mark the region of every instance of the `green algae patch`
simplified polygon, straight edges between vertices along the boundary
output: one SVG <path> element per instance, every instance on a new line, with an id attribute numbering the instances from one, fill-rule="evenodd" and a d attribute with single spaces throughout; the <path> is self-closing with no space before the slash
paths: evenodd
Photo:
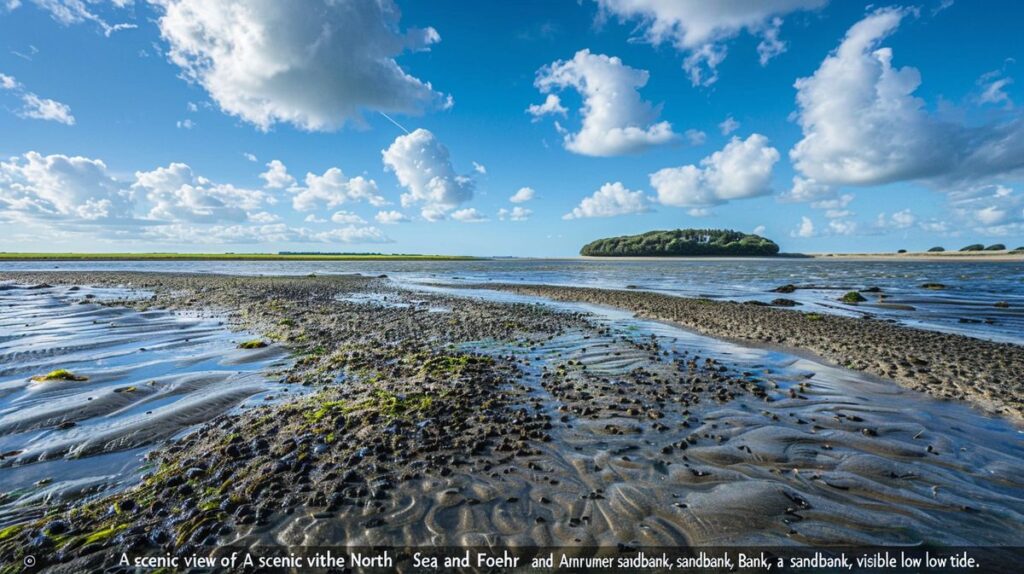
<path id="1" fill-rule="evenodd" d="M 58 381 L 73 381 L 78 382 L 87 381 L 88 377 L 76 374 L 66 369 L 59 369 L 50 372 L 44 375 L 39 375 L 31 378 L 31 380 L 35 382 Z"/>
<path id="2" fill-rule="evenodd" d="M 489 365 L 493 363 L 492 359 L 488 357 L 479 357 L 471 355 L 440 355 L 430 357 L 422 361 L 420 372 L 425 376 L 436 378 L 453 378 L 458 376 L 464 372 L 467 368 L 477 365 Z M 420 359 L 417 355 L 413 360 Z"/>
<path id="3" fill-rule="evenodd" d="M 104 542 L 115 536 L 122 531 L 128 528 L 128 524 L 119 524 L 121 525 L 116 525 L 96 531 L 84 537 L 84 545 Z"/>
<path id="4" fill-rule="evenodd" d="M 850 291 L 842 296 L 840 299 L 843 303 L 854 304 L 866 301 L 866 299 L 859 292 L 855 291 Z"/>
<path id="5" fill-rule="evenodd" d="M 374 409 L 382 415 L 389 418 L 398 418 L 416 412 L 428 410 L 433 405 L 434 397 L 430 395 L 420 393 L 407 395 L 400 395 L 384 390 L 377 390 L 373 394 Z"/>
<path id="6" fill-rule="evenodd" d="M 23 530 L 26 526 L 26 524 L 17 524 L 5 528 L 0 531 L 0 542 L 11 538 L 15 536 Z"/>
<path id="7" fill-rule="evenodd" d="M 239 344 L 238 347 L 240 349 L 255 349 L 264 348 L 268 346 L 266 342 L 262 340 L 250 340 Z"/>
<path id="8" fill-rule="evenodd" d="M 304 417 L 309 424 L 317 424 L 330 414 L 337 413 L 342 413 L 346 412 L 347 401 L 338 400 L 321 403 L 320 407 L 315 410 L 303 413 Z"/>

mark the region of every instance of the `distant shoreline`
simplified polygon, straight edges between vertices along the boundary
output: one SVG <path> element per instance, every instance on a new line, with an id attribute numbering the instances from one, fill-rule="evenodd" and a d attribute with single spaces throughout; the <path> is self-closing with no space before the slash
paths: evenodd
<path id="1" fill-rule="evenodd" d="M 866 261 L 950 261 L 1024 262 L 1024 252 L 966 252 L 952 251 L 950 252 L 878 253 L 811 253 L 807 254 L 781 253 L 775 256 L 757 257 L 708 256 L 652 257 L 641 256 L 611 257 L 582 256 L 578 259 L 602 261 L 618 260 L 629 261 L 642 261 L 646 260 L 661 261 L 697 261 L 704 260 L 719 261 L 752 260 L 831 260 Z"/>
<path id="2" fill-rule="evenodd" d="M 697 261 L 792 260 L 900 261 L 1024 262 L 1024 252 L 967 252 L 952 251 L 935 253 L 924 252 L 904 253 L 784 253 L 774 256 L 622 256 L 530 257 L 434 255 L 399 254 L 275 254 L 245 253 L 203 254 L 177 253 L 10 253 L 0 252 L 0 262 L 62 261 L 66 262 L 81 261 L 531 261 Z"/>
<path id="3" fill-rule="evenodd" d="M 897 253 L 817 253 L 807 254 L 808 257 L 816 259 L 840 259 L 849 260 L 872 261 L 912 260 L 919 261 L 923 260 L 930 261 L 1015 261 L 1024 262 L 1024 252 L 996 251 L 971 251 L 967 252 L 955 251 L 947 251 L 945 252 L 919 252 Z"/>
<path id="4" fill-rule="evenodd" d="M 399 254 L 392 255 L 386 254 L 264 254 L 256 253 L 193 254 L 185 253 L 4 253 L 0 252 L 0 261 L 364 261 L 469 261 L 487 259 L 478 257 L 466 256 Z"/>

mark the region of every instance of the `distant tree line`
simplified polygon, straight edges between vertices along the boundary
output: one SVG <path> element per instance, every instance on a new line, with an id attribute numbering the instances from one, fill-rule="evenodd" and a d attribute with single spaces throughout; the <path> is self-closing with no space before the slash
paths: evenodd
<path id="1" fill-rule="evenodd" d="M 616 237 L 600 239 L 587 244 L 581 249 L 580 254 L 584 256 L 616 257 L 673 256 L 769 256 L 778 255 L 779 246 L 771 240 L 759 236 L 730 230 L 708 229 L 677 229 L 665 231 L 653 231 L 638 235 Z"/>

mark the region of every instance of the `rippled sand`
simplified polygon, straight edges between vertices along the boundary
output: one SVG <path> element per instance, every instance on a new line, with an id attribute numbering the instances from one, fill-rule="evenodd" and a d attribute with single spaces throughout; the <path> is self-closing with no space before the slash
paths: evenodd
<path id="1" fill-rule="evenodd" d="M 145 450 L 247 402 L 256 404 L 273 388 L 262 372 L 285 357 L 279 346 L 252 351 L 236 349 L 239 334 L 229 332 L 221 321 L 183 317 L 166 310 L 141 311 L 103 305 L 99 301 L 128 294 L 123 290 L 5 284 L 0 293 L 0 392 L 0 476 L 5 496 L 0 504 L 0 522 L 39 514 L 47 504 L 110 492 L 137 478 Z M 31 378 L 64 368 L 88 380 L 35 381 Z"/>

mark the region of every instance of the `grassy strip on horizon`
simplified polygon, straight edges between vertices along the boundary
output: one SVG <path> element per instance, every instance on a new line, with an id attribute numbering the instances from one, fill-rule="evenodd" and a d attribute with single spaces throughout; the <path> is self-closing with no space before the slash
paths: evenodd
<path id="1" fill-rule="evenodd" d="M 240 260 L 273 261 L 277 260 L 318 261 L 370 261 L 379 260 L 384 261 L 419 260 L 434 261 L 479 260 L 484 258 L 468 256 L 398 254 L 281 254 L 257 253 L 216 253 L 212 254 L 172 253 L 14 253 L 0 252 L 0 261 L 79 261 L 186 260 Z"/>

